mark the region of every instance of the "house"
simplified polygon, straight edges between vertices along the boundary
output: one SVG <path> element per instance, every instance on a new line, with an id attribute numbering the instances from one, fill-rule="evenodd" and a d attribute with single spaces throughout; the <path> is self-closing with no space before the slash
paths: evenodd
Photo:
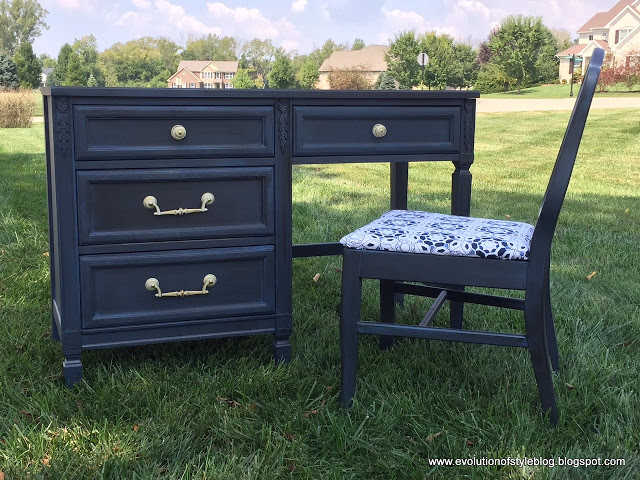
<path id="1" fill-rule="evenodd" d="M 344 51 L 335 51 L 322 64 L 319 69 L 319 78 L 315 88 L 322 89 L 330 89 L 329 79 L 329 75 L 332 70 L 351 70 L 355 69 L 362 70 L 373 83 L 378 79 L 379 74 L 387 70 L 387 64 L 384 58 L 390 47 L 378 45 L 370 45 L 358 50 Z"/>
<path id="2" fill-rule="evenodd" d="M 238 61 L 180 61 L 177 71 L 168 80 L 168 88 L 204 88 L 233 89 L 232 81 L 238 69 Z"/>
<path id="3" fill-rule="evenodd" d="M 42 67 L 41 76 L 40 87 L 44 87 L 46 84 L 47 79 L 48 75 L 52 74 L 53 70 L 53 68 L 47 67 L 43 68 Z"/>
<path id="4" fill-rule="evenodd" d="M 587 66 L 594 48 L 603 48 L 616 65 L 627 64 L 640 60 L 640 0 L 621 0 L 608 11 L 596 13 L 592 18 L 577 31 L 579 35 L 578 43 L 556 55 L 560 61 L 559 76 L 561 81 L 570 79 L 571 62 L 575 57 L 575 68 L 581 68 L 583 64 Z"/>

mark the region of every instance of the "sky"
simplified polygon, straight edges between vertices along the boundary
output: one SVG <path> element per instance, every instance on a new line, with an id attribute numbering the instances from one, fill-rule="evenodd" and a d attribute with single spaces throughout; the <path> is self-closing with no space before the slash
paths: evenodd
<path id="1" fill-rule="evenodd" d="M 147 36 L 167 36 L 183 47 L 189 37 L 200 37 L 209 33 L 221 36 L 233 36 L 245 41 L 254 38 L 270 38 L 274 45 L 305 55 L 331 38 L 338 43 L 352 43 L 355 38 L 362 38 L 366 44 L 388 45 L 397 33 L 405 30 L 432 31 L 449 34 L 459 41 L 470 41 L 474 46 L 486 38 L 491 29 L 499 24 L 501 19 L 510 14 L 541 16 L 548 27 L 569 30 L 574 39 L 576 30 L 598 11 L 607 11 L 617 0 L 298 0 L 276 1 L 240 0 L 207 1 L 187 0 L 40 0 L 40 4 L 49 12 L 45 20 L 49 27 L 34 43 L 34 50 L 37 55 L 44 53 L 56 58 L 61 46 L 85 35 L 93 34 L 97 39 L 99 51 L 103 51 L 115 43 Z"/>

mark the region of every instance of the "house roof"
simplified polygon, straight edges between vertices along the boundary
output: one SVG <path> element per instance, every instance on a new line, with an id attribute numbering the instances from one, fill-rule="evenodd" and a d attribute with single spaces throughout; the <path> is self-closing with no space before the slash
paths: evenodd
<path id="1" fill-rule="evenodd" d="M 630 6 L 636 1 L 634 0 L 621 0 L 613 6 L 609 11 L 596 13 L 589 21 L 577 30 L 578 33 L 586 33 L 596 28 L 605 28 L 607 24 L 617 16 L 625 7 Z"/>
<path id="2" fill-rule="evenodd" d="M 238 61 L 210 61 L 206 60 L 204 61 L 184 60 L 179 62 L 178 71 L 184 68 L 192 72 L 201 72 L 203 68 L 212 63 L 222 72 L 237 72 L 238 66 Z"/>
<path id="3" fill-rule="evenodd" d="M 557 57 L 567 57 L 572 55 L 583 56 L 583 52 L 593 50 L 593 48 L 600 48 L 604 49 L 607 54 L 611 51 L 607 41 L 601 40 L 594 40 L 586 44 L 576 44 L 565 50 L 556 54 Z"/>
<path id="4" fill-rule="evenodd" d="M 200 81 L 200 80 L 192 71 L 187 68 L 179 66 L 177 72 L 172 75 L 168 80 L 170 82 L 183 71 L 187 73 L 192 77 L 198 82 Z"/>
<path id="5" fill-rule="evenodd" d="M 342 70 L 363 67 L 366 71 L 382 72 L 387 70 L 387 64 L 384 58 L 390 47 L 379 45 L 370 45 L 358 50 L 344 51 L 335 51 L 322 64 L 319 69 L 320 72 L 327 72 L 333 70 Z"/>
<path id="6" fill-rule="evenodd" d="M 42 73 L 46 75 L 50 74 L 53 70 L 54 69 L 49 67 L 46 67 L 42 68 Z"/>

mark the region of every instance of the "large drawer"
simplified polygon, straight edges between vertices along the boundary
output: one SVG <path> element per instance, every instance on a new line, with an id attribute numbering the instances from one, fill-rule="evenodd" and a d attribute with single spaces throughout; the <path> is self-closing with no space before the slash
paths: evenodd
<path id="1" fill-rule="evenodd" d="M 274 112 L 272 107 L 262 106 L 199 107 L 195 106 L 115 106 L 92 105 L 88 106 L 76 106 L 74 111 L 76 160 L 140 159 L 177 158 L 222 156 L 237 157 L 257 157 L 274 156 Z M 187 134 L 178 141 L 172 135 L 172 127 L 182 124 Z"/>
<path id="2" fill-rule="evenodd" d="M 295 106 L 294 111 L 294 137 L 293 156 L 359 155 L 384 154 L 455 153 L 460 152 L 460 107 L 399 107 L 383 106 L 379 107 L 339 106 L 330 107 L 318 106 Z M 377 124 L 384 127 L 378 130 L 378 138 L 372 131 Z"/>
<path id="3" fill-rule="evenodd" d="M 231 237 L 246 236 L 266 236 L 274 234 L 274 195 L 272 167 L 233 168 L 141 170 L 90 170 L 77 172 L 79 239 L 82 245 Z M 159 215 L 155 213 L 183 209 L 198 209 L 202 207 L 202 196 L 208 193 L 213 194 L 214 201 L 204 207 L 208 211 Z M 158 209 L 144 202 L 146 197 L 154 197 Z"/>
<path id="4" fill-rule="evenodd" d="M 86 255 L 80 257 L 80 279 L 82 286 L 81 308 L 83 328 L 92 328 L 208 319 L 273 313 L 275 309 L 275 274 L 274 251 L 272 246 L 207 249 L 182 251 L 101 255 Z M 184 296 L 157 297 L 158 289 L 147 290 L 148 279 L 156 279 L 162 294 L 182 291 L 202 291 L 206 275 L 214 275 L 216 280 L 214 285 L 207 287 L 208 294 Z"/>

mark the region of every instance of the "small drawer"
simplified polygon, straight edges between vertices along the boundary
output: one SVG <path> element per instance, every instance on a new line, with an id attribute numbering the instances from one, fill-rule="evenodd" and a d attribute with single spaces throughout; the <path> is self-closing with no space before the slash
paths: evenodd
<path id="1" fill-rule="evenodd" d="M 460 149 L 460 121 L 461 109 L 457 107 L 360 107 L 356 106 L 334 107 L 296 106 L 294 110 L 294 135 L 293 156 L 367 155 L 379 154 L 459 153 Z"/>
<path id="2" fill-rule="evenodd" d="M 274 233 L 274 196 L 272 167 L 241 168 L 138 170 L 90 170 L 77 172 L 79 240 L 82 245 L 199 239 L 250 236 L 268 236 Z M 214 200 L 209 203 L 202 201 L 208 193 Z M 156 207 L 150 203 L 153 197 Z M 199 211 L 204 204 L 205 211 Z"/>
<path id="3" fill-rule="evenodd" d="M 103 255 L 86 255 L 80 257 L 80 280 L 83 285 L 81 303 L 82 320 L 83 328 L 98 328 L 102 327 L 214 319 L 220 317 L 226 317 L 268 314 L 275 312 L 275 274 L 274 251 L 272 246 L 257 247 L 206 249 L 181 251 Z M 182 295 L 175 292 L 202 292 L 203 288 L 209 293 Z M 205 278 L 211 279 L 211 274 L 216 280 L 205 285 Z M 154 282 L 150 279 L 157 279 L 157 288 L 153 287 Z M 160 291 L 163 297 L 157 296 Z"/>
<path id="4" fill-rule="evenodd" d="M 274 156 L 274 112 L 272 107 L 262 106 L 207 107 L 187 106 L 183 107 L 169 106 L 76 106 L 74 107 L 76 160 L 146 159 L 208 157 L 257 157 Z M 173 129 L 178 126 L 183 126 L 184 137 L 178 130 Z"/>

